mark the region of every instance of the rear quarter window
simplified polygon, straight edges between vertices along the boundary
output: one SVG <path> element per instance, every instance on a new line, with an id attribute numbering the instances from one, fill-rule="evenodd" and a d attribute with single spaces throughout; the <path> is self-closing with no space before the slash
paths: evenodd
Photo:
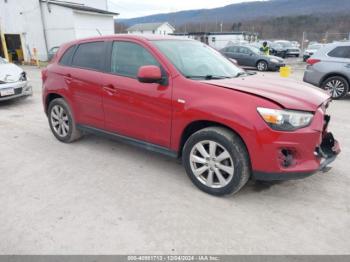
<path id="1" fill-rule="evenodd" d="M 339 46 L 341 47 L 337 47 L 330 52 L 329 51 L 328 56 L 338 58 L 350 58 L 350 46 Z"/>
<path id="2" fill-rule="evenodd" d="M 59 64 L 67 66 L 70 66 L 72 59 L 75 49 L 76 46 L 72 46 L 66 50 L 61 58 L 59 62 Z"/>
<path id="3" fill-rule="evenodd" d="M 95 70 L 100 71 L 102 71 L 104 67 L 104 58 L 105 46 L 105 42 L 92 42 L 90 43 L 86 43 L 80 44 L 75 52 L 72 62 L 72 66 L 82 68 Z"/>

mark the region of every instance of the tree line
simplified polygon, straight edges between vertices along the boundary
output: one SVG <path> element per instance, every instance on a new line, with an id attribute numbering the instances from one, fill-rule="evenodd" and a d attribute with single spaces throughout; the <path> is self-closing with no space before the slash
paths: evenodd
<path id="1" fill-rule="evenodd" d="M 244 31 L 254 32 L 258 33 L 260 39 L 283 39 L 301 41 L 304 34 L 304 38 L 310 41 L 319 41 L 330 42 L 336 40 L 342 40 L 349 37 L 350 29 L 350 16 L 347 14 L 328 14 L 326 15 L 314 15 L 286 16 L 251 20 L 247 21 L 233 22 L 224 22 L 222 23 L 218 20 L 214 22 L 210 21 L 206 22 L 194 22 L 183 24 L 175 25 L 177 33 L 194 32 L 217 32 Z M 122 23 L 116 22 L 115 27 L 116 33 L 125 33 L 128 26 Z"/>

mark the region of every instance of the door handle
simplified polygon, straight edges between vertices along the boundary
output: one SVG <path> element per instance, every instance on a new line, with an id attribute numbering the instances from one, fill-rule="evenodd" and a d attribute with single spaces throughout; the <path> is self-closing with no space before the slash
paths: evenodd
<path id="1" fill-rule="evenodd" d="M 111 95 L 116 93 L 117 91 L 117 89 L 113 86 L 115 85 L 110 84 L 108 85 L 103 86 L 103 88 L 107 93 L 111 94 Z"/>

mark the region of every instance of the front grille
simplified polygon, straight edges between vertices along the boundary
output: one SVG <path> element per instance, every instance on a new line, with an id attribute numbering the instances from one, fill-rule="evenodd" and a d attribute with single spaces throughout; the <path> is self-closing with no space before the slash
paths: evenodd
<path id="1" fill-rule="evenodd" d="M 15 91 L 15 94 L 13 95 L 18 95 L 22 93 L 22 89 L 24 88 L 21 87 L 19 88 L 17 88 L 13 91 Z"/>

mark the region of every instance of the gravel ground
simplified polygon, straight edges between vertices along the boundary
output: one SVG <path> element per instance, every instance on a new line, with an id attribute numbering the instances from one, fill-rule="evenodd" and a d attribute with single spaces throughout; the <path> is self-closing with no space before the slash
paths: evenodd
<path id="1" fill-rule="evenodd" d="M 333 102 L 329 110 L 333 118 L 330 127 L 342 145 L 342 153 L 329 173 L 320 173 L 303 180 L 269 184 L 250 182 L 236 197 L 216 198 L 201 192 L 195 188 L 187 177 L 183 168 L 177 161 L 121 143 L 93 136 L 89 136 L 76 143 L 69 145 L 59 143 L 52 135 L 42 109 L 40 71 L 32 67 L 26 67 L 34 89 L 34 97 L 0 104 L 0 147 L 1 151 L 0 166 L 0 254 L 350 254 L 350 160 L 350 139 L 349 132 L 350 98 Z M 295 60 L 288 60 L 294 69 L 292 77 L 301 81 L 304 66 Z"/>

